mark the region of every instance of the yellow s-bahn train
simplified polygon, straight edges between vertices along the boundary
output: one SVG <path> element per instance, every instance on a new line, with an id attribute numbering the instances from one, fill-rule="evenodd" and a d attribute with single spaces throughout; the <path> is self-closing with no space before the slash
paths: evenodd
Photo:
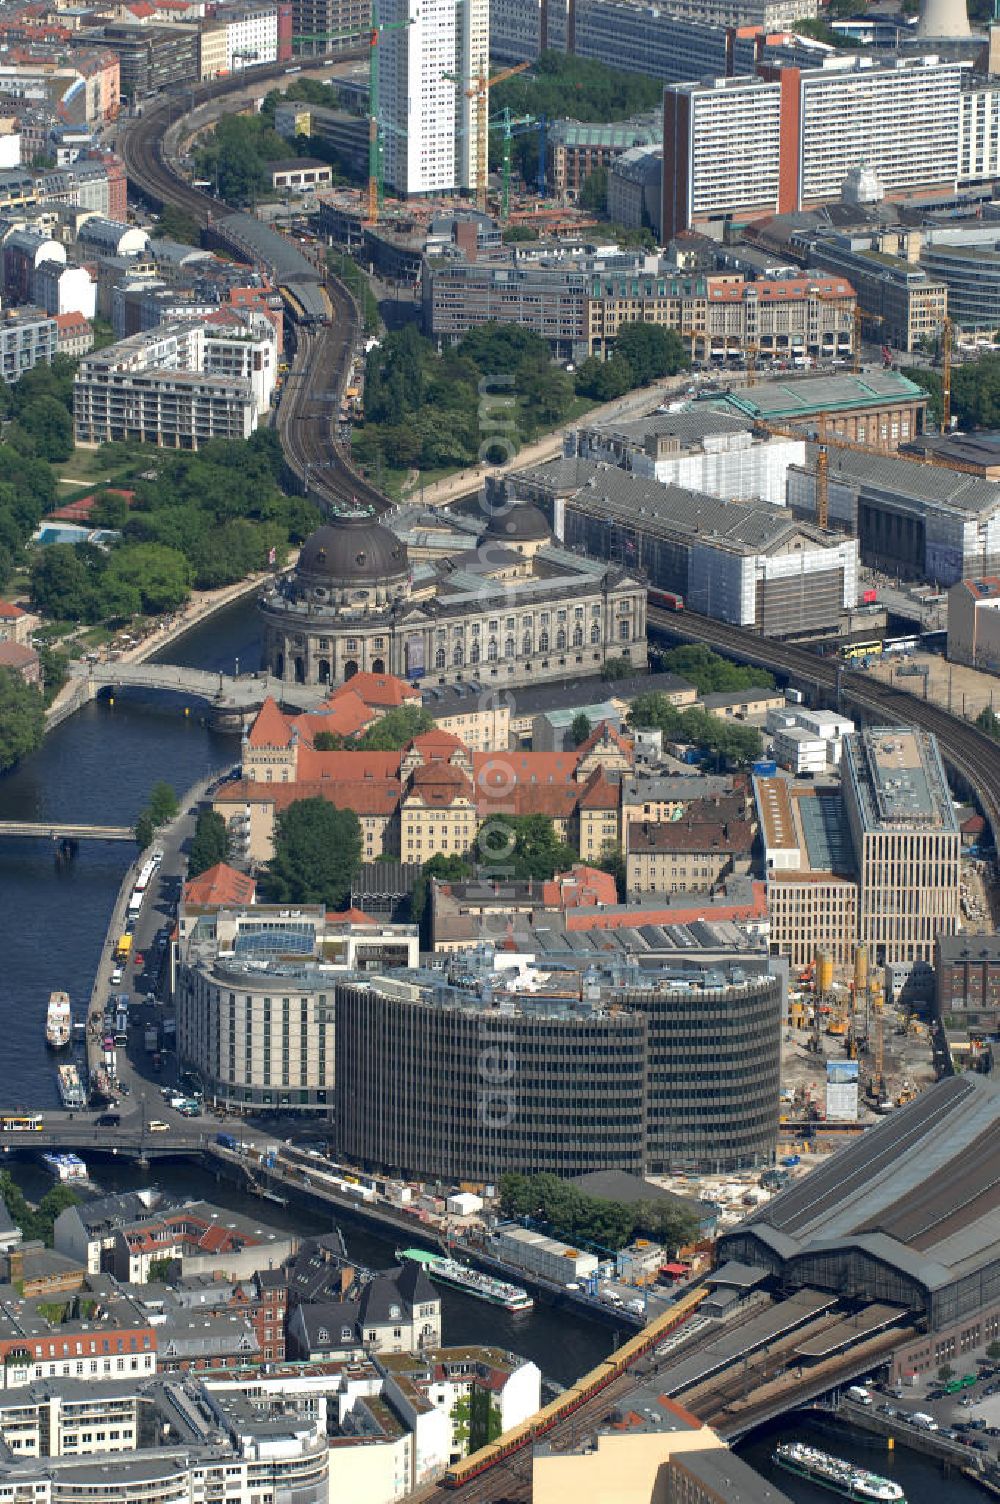
<path id="1" fill-rule="evenodd" d="M 623 1374 L 630 1364 L 650 1351 L 694 1312 L 709 1292 L 705 1287 L 689 1292 L 556 1399 L 519 1425 L 505 1432 L 495 1441 L 449 1467 L 441 1481 L 444 1487 L 458 1488 L 543 1436 L 561 1421 L 571 1415 L 593 1396 Z"/>

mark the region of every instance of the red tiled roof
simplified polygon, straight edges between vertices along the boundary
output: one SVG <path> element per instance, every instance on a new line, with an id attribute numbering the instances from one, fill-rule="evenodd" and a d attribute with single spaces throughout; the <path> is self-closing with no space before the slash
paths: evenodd
<path id="1" fill-rule="evenodd" d="M 345 737 L 351 737 L 368 727 L 376 718 L 376 712 L 358 695 L 350 692 L 342 698 L 329 702 L 327 708 L 295 717 L 291 724 L 311 745 L 318 733 L 325 731 Z"/>
<path id="2" fill-rule="evenodd" d="M 249 804 L 271 805 L 279 812 L 298 800 L 320 797 L 343 809 L 351 809 L 359 815 L 392 815 L 399 804 L 401 789 L 397 779 L 360 779 L 325 778 L 320 781 L 285 783 L 271 783 L 249 780 L 231 783 L 216 793 L 215 802 L 219 804 Z M 316 754 L 331 757 L 345 754 Z"/>
<path id="3" fill-rule="evenodd" d="M 327 912 L 326 917 L 327 923 L 348 923 L 356 925 L 364 925 L 373 926 L 378 923 L 372 916 L 357 908 L 351 907 L 341 912 Z"/>
<path id="4" fill-rule="evenodd" d="M 1000 595 L 1000 578 L 993 576 L 983 576 L 975 579 L 967 579 L 962 581 L 963 586 L 974 599 L 990 599 Z"/>
<path id="5" fill-rule="evenodd" d="M 617 904 L 617 890 L 614 877 L 610 874 L 584 864 L 576 864 L 566 873 L 556 874 L 552 880 L 544 882 L 542 888 L 543 902 L 548 906 L 559 906 L 563 908 Z"/>
<path id="6" fill-rule="evenodd" d="M 410 776 L 407 797 L 419 798 L 424 805 L 438 807 L 452 804 L 457 799 L 463 798 L 472 801 L 473 791 L 471 782 L 461 770 L 448 764 L 435 762 L 429 765 L 417 767 Z"/>
<path id="7" fill-rule="evenodd" d="M 328 704 L 349 693 L 356 694 L 369 706 L 387 709 L 421 701 L 421 695 L 419 690 L 395 676 L 360 672 L 331 693 Z"/>
<path id="8" fill-rule="evenodd" d="M 35 649 L 25 645 L 5 641 L 0 643 L 0 667 L 19 669 L 38 662 L 38 654 Z"/>
<path id="9" fill-rule="evenodd" d="M 435 728 L 419 735 L 410 742 L 406 750 L 419 752 L 422 756 L 436 760 L 447 759 L 457 750 L 463 752 L 468 751 L 461 739 L 452 733 L 440 728 Z"/>
<path id="10" fill-rule="evenodd" d="M 631 760 L 634 745 L 632 741 L 621 734 L 606 720 L 602 720 L 591 732 L 584 742 L 575 749 L 578 761 L 582 760 L 600 745 L 614 744 L 620 752 Z"/>
<path id="11" fill-rule="evenodd" d="M 9 620 L 16 620 L 26 615 L 25 611 L 12 602 L 0 601 L 0 619 Z"/>
<path id="12" fill-rule="evenodd" d="M 248 745 L 256 747 L 287 747 L 291 741 L 291 720 L 282 713 L 273 697 L 268 697 L 263 703 L 255 719 L 248 736 Z"/>
<path id="13" fill-rule="evenodd" d="M 578 749 L 567 753 L 518 751 L 473 752 L 473 768 L 477 790 L 485 794 L 492 790 L 509 789 L 515 786 L 551 785 L 571 783 L 575 776 L 579 755 Z"/>
<path id="14" fill-rule="evenodd" d="M 614 810 L 618 808 L 620 796 L 619 785 L 610 781 L 605 774 L 603 767 L 599 766 L 593 770 L 581 788 L 578 802 L 580 808 Z"/>
<path id="15" fill-rule="evenodd" d="M 504 785 L 496 788 L 478 788 L 476 799 L 477 811 L 482 818 L 492 814 L 507 814 L 515 816 L 538 814 L 554 819 L 570 819 L 575 812 L 580 786 L 570 783 Z"/>
<path id="16" fill-rule="evenodd" d="M 47 518 L 71 522 L 87 522 L 100 496 L 115 496 L 123 498 L 129 508 L 133 504 L 135 492 L 125 490 L 110 489 L 102 493 L 92 493 L 67 504 L 47 514 Z"/>
<path id="17" fill-rule="evenodd" d="M 367 781 L 399 778 L 400 756 L 399 751 L 366 751 L 351 749 L 335 751 L 318 751 L 310 746 L 300 745 L 297 762 L 298 782 L 341 781 Z"/>
<path id="18" fill-rule="evenodd" d="M 90 326 L 89 322 L 81 312 L 73 311 L 61 314 L 57 314 L 53 316 L 60 334 L 80 330 L 89 330 Z"/>
<path id="19" fill-rule="evenodd" d="M 184 885 L 184 901 L 192 905 L 221 906 L 228 904 L 249 904 L 254 902 L 256 884 L 252 878 L 227 864 L 219 862 Z"/>

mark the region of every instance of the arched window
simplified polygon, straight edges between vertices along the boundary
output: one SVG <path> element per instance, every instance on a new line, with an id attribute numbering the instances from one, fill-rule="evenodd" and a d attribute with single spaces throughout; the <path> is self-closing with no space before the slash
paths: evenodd
<path id="1" fill-rule="evenodd" d="M 539 651 L 546 654 L 549 650 L 549 635 L 546 630 L 542 630 L 539 635 Z"/>
<path id="2" fill-rule="evenodd" d="M 582 646 L 583 642 L 583 628 L 579 625 L 574 628 L 573 635 L 573 646 L 576 647 Z"/>
<path id="3" fill-rule="evenodd" d="M 532 639 L 530 631 L 524 633 L 522 648 L 523 655 L 526 657 L 531 655 L 532 651 Z"/>
<path id="4" fill-rule="evenodd" d="M 446 654 L 444 648 L 438 648 L 435 657 L 435 667 L 442 670 L 446 664 Z"/>
<path id="5" fill-rule="evenodd" d="M 595 621 L 591 627 L 590 638 L 591 643 L 595 645 L 600 643 L 601 637 L 600 624 Z"/>
<path id="6" fill-rule="evenodd" d="M 499 657 L 497 640 L 491 636 L 488 645 L 487 656 L 489 661 L 496 661 Z"/>
<path id="7" fill-rule="evenodd" d="M 480 645 L 478 640 L 473 640 L 471 644 L 469 658 L 470 664 L 478 664 L 480 660 Z"/>
<path id="8" fill-rule="evenodd" d="M 515 640 L 513 636 L 507 636 L 505 640 L 504 651 L 505 658 L 513 658 L 515 655 Z"/>
<path id="9" fill-rule="evenodd" d="M 566 631 L 560 628 L 557 633 L 556 640 L 556 650 L 559 651 L 565 650 L 566 644 Z"/>
<path id="10" fill-rule="evenodd" d="M 453 663 L 455 667 L 461 667 L 464 663 L 464 649 L 462 643 L 457 643 L 454 648 L 453 653 Z"/>

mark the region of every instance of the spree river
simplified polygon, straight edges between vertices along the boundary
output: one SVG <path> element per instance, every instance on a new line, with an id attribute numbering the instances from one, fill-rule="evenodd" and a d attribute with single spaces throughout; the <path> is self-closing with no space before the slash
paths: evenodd
<path id="1" fill-rule="evenodd" d="M 59 988 L 69 992 L 77 1009 L 86 1004 L 114 900 L 133 848 L 111 843 L 83 843 L 73 861 L 57 864 L 48 841 L 0 839 L 0 1101 L 38 1108 L 57 1107 L 51 1058 L 44 1045 L 43 1026 L 48 993 Z M 238 757 L 238 738 L 213 733 L 202 723 L 198 701 L 184 717 L 182 700 L 164 694 L 128 691 L 87 706 L 48 735 L 40 751 L 0 781 L 0 819 L 58 818 L 120 824 L 134 821 L 154 781 L 165 778 L 180 792 Z M 599 1361 L 616 1341 L 611 1327 L 542 1308 L 516 1318 L 451 1290 L 443 1291 L 444 1335 L 448 1342 L 494 1342 L 534 1359 L 547 1377 L 566 1385 Z M 984 1496 L 960 1476 L 943 1481 L 936 1466 L 900 1448 L 892 1457 L 837 1424 L 795 1420 L 751 1439 L 740 1451 L 798 1504 L 831 1497 L 826 1492 L 774 1468 L 769 1459 L 776 1440 L 799 1436 L 905 1482 L 907 1504 L 965 1504 Z M 260 665 L 254 605 L 243 602 L 227 609 L 163 652 L 171 663 L 216 670 L 251 672 Z M 204 1170 L 159 1165 L 156 1177 L 165 1190 L 208 1198 L 261 1216 L 260 1205 Z M 394 1244 L 352 1223 L 344 1226 L 350 1257 L 373 1268 L 393 1263 Z M 100 1166 L 97 1179 L 107 1189 L 139 1185 L 143 1178 L 134 1166 Z M 15 1172 L 29 1195 L 40 1196 L 51 1182 L 40 1170 L 24 1164 Z M 301 1234 L 329 1230 L 328 1220 L 296 1211 L 293 1224 Z M 291 1226 L 288 1213 L 268 1203 L 267 1220 Z"/>

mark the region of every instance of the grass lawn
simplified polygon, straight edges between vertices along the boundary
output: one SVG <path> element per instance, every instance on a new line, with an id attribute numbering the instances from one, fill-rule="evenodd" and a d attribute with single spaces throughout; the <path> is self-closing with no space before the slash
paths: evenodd
<path id="1" fill-rule="evenodd" d="M 57 466 L 60 484 L 71 485 L 88 485 L 119 478 L 130 473 L 141 460 L 143 451 L 137 450 L 133 453 L 124 453 L 117 446 L 109 452 L 105 447 L 94 449 L 76 447 L 70 459 Z M 152 455 L 158 455 L 159 451 L 152 448 L 148 451 Z"/>

